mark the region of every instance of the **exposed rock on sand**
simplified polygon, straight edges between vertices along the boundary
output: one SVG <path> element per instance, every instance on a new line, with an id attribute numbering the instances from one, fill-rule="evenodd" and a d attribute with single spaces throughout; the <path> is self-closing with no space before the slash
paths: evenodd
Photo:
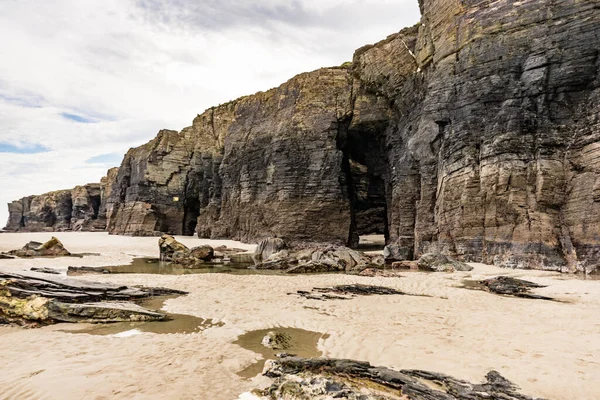
<path id="1" fill-rule="evenodd" d="M 373 257 L 368 256 L 358 251 L 342 246 L 309 246 L 304 248 L 286 249 L 272 254 L 264 261 L 254 266 L 257 269 L 264 269 L 283 270 L 288 273 L 343 272 L 352 273 L 356 273 L 370 266 L 374 266 Z"/>
<path id="2" fill-rule="evenodd" d="M 549 300 L 553 300 L 552 298 L 531 293 L 531 289 L 536 288 L 542 288 L 547 286 L 528 281 L 505 276 L 500 276 L 490 279 L 479 281 L 485 288 L 491 292 L 499 294 L 508 295 L 527 298 Z"/>
<path id="3" fill-rule="evenodd" d="M 70 256 L 71 254 L 64 246 L 60 240 L 53 236 L 51 239 L 44 243 L 32 241 L 28 242 L 22 249 L 9 251 L 9 255 L 13 255 L 19 257 L 47 257 L 66 256 Z"/>
<path id="4" fill-rule="evenodd" d="M 473 267 L 463 262 L 457 261 L 445 255 L 438 253 L 427 253 L 420 257 L 417 264 L 420 270 L 438 272 L 472 271 Z"/>
<path id="5" fill-rule="evenodd" d="M 386 295 L 406 295 L 408 294 L 395 289 L 386 287 L 360 284 L 354 284 L 352 285 L 339 285 L 332 287 L 321 288 L 317 287 L 313 288 L 310 292 L 300 290 L 295 293 L 300 296 L 308 299 L 319 300 L 332 300 L 336 299 L 347 300 L 351 299 L 355 296 Z"/>
<path id="6" fill-rule="evenodd" d="M 32 272 L 11 272 L 5 268 L 0 270 L 0 322 L 32 326 L 49 324 L 59 322 L 112 322 L 162 320 L 166 318 L 165 314 L 155 312 L 125 301 L 139 299 L 157 295 L 174 294 L 185 294 L 185 292 L 161 288 L 136 288 L 75 280 Z"/>
<path id="7" fill-rule="evenodd" d="M 190 249 L 186 246 L 175 239 L 173 236 L 164 234 L 159 240 L 160 260 L 162 261 L 166 261 L 189 268 L 193 268 L 196 266 L 201 266 L 204 262 L 212 260 L 214 257 L 214 249 L 208 245 L 197 246 Z"/>
<path id="8" fill-rule="evenodd" d="M 461 400 L 465 399 L 480 400 L 498 399 L 515 400 L 535 400 L 531 397 L 518 393 L 518 387 L 495 371 L 490 371 L 486 376 L 486 382 L 482 384 L 475 384 L 446 375 L 421 370 L 403 370 L 397 371 L 383 367 L 373 367 L 369 363 L 342 359 L 310 359 L 295 357 L 287 357 L 276 360 L 268 360 L 265 366 L 264 375 L 274 379 L 273 385 L 263 391 L 256 391 L 260 398 L 276 400 L 280 399 L 297 400 L 311 399 L 322 400 L 337 398 L 352 400 Z"/>
<path id="9" fill-rule="evenodd" d="M 268 259 L 274 254 L 279 252 L 285 249 L 286 245 L 284 240 L 280 238 L 267 238 L 259 243 L 254 253 L 254 258 L 256 262 L 260 262 Z"/>
<path id="10" fill-rule="evenodd" d="M 290 343 L 291 337 L 287 334 L 282 332 L 274 331 L 269 331 L 262 340 L 261 343 L 264 346 L 276 350 L 286 350 L 290 347 Z"/>

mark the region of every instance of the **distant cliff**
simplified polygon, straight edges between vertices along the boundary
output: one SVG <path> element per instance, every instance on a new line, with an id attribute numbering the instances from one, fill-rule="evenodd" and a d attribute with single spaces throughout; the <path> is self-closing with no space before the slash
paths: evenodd
<path id="1" fill-rule="evenodd" d="M 72 230 L 77 231 L 103 231 L 106 227 L 106 198 L 114 181 L 118 168 L 113 168 L 108 171 L 107 176 L 102 179 L 101 183 L 94 183 L 78 186 L 72 189 L 55 191 L 39 195 L 28 196 L 8 204 L 9 212 L 9 218 L 5 230 L 21 232 L 56 231 Z"/>
<path id="2" fill-rule="evenodd" d="M 360 234 L 384 233 L 394 258 L 411 259 L 423 253 L 438 250 L 468 261 L 480 261 L 509 267 L 572 270 L 595 267 L 600 261 L 600 7 L 596 0 L 524 0 L 517 3 L 505 0 L 420 0 L 422 21 L 380 42 L 357 50 L 350 66 L 322 69 L 296 76 L 279 87 L 209 109 L 180 132 L 163 130 L 150 143 L 128 151 L 106 199 L 107 230 L 119 234 L 148 235 L 164 232 L 255 241 L 266 236 L 281 236 L 292 242 L 314 241 L 356 244 Z"/>

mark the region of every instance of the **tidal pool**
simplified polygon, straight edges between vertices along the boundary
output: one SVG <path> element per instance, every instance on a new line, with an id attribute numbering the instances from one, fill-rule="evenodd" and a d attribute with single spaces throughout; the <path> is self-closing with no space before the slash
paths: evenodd
<path id="1" fill-rule="evenodd" d="M 202 331 L 209 328 L 214 327 L 223 326 L 223 323 L 215 323 L 211 320 L 197 317 L 185 314 L 180 314 L 166 313 L 169 319 L 165 321 L 127 322 L 95 324 L 86 324 L 83 329 L 68 330 L 69 333 L 99 335 L 111 335 L 121 337 L 132 336 L 146 332 L 147 333 L 163 334 L 176 333 L 188 334 Z M 161 296 L 142 300 L 139 304 L 144 307 L 153 310 L 161 311 L 165 301 L 178 296 Z"/>
<path id="2" fill-rule="evenodd" d="M 318 357 L 322 355 L 317 346 L 320 339 L 326 339 L 330 335 L 296 328 L 282 327 L 273 328 L 251 331 L 239 336 L 234 343 L 241 347 L 259 354 L 264 358 L 250 365 L 237 374 L 244 378 L 251 378 L 261 373 L 267 359 L 276 359 L 278 353 L 287 353 L 302 357 Z M 277 332 L 285 334 L 290 338 L 289 345 L 286 349 L 273 349 L 262 344 L 262 339 L 270 332 Z"/>

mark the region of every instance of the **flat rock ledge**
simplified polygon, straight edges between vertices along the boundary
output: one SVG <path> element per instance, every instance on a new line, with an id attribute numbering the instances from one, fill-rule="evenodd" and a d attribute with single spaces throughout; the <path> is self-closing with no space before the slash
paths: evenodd
<path id="1" fill-rule="evenodd" d="M 549 300 L 556 300 L 553 298 L 532 293 L 531 294 L 531 289 L 547 287 L 533 282 L 505 276 L 499 276 L 494 278 L 479 281 L 479 284 L 483 286 L 483 289 L 496 294 L 512 296 L 532 299 Z"/>
<path id="2" fill-rule="evenodd" d="M 60 276 L 28 271 L 14 272 L 5 268 L 0 268 L 0 323 L 15 324 L 30 327 L 36 327 L 61 322 L 86 322 L 99 323 L 133 321 L 154 321 L 167 319 L 166 314 L 146 309 L 132 302 L 133 301 L 155 296 L 179 294 L 187 294 L 186 292 L 164 288 L 132 287 L 71 279 Z"/>
<path id="3" fill-rule="evenodd" d="M 510 400 L 542 400 L 518 393 L 518 387 L 495 371 L 490 371 L 485 377 L 486 381 L 481 384 L 472 383 L 439 373 L 417 370 L 394 370 L 384 367 L 375 367 L 366 362 L 343 359 L 286 357 L 276 360 L 270 360 L 265 364 L 264 375 L 273 379 L 272 385 L 266 389 L 253 392 L 262 399 L 284 399 L 293 400 L 308 399 L 321 400 L 338 398 L 352 400 L 456 400 L 460 399 L 483 400 L 497 399 Z"/>
<path id="4" fill-rule="evenodd" d="M 349 300 L 357 296 L 384 295 L 398 295 L 421 296 L 425 296 L 423 295 L 406 293 L 395 289 L 381 286 L 358 284 L 352 284 L 348 285 L 338 285 L 331 287 L 314 287 L 311 291 L 299 290 L 295 293 L 291 293 L 310 300 Z"/>

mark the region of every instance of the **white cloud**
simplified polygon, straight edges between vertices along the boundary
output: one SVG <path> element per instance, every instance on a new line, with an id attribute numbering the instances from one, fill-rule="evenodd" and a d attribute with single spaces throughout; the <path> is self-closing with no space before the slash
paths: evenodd
<path id="1" fill-rule="evenodd" d="M 49 152 L 34 154 L 0 153 L 0 226 L 7 218 L 6 203 L 24 196 L 99 181 L 108 166 L 101 163 L 85 163 L 88 159 L 106 154 L 122 153 L 151 139 L 160 128 L 180 129 L 191 123 L 193 117 L 213 105 L 276 86 L 298 73 L 351 60 L 353 49 L 379 40 L 417 21 L 419 17 L 417 0 L 257 0 L 253 1 L 209 0 L 198 2 L 191 0 L 101 0 L 40 2 L 32 0 L 5 0 L 0 3 L 0 119 L 0 142 L 17 146 L 44 146 Z M 93 123 L 74 122 L 68 116 Z"/>

